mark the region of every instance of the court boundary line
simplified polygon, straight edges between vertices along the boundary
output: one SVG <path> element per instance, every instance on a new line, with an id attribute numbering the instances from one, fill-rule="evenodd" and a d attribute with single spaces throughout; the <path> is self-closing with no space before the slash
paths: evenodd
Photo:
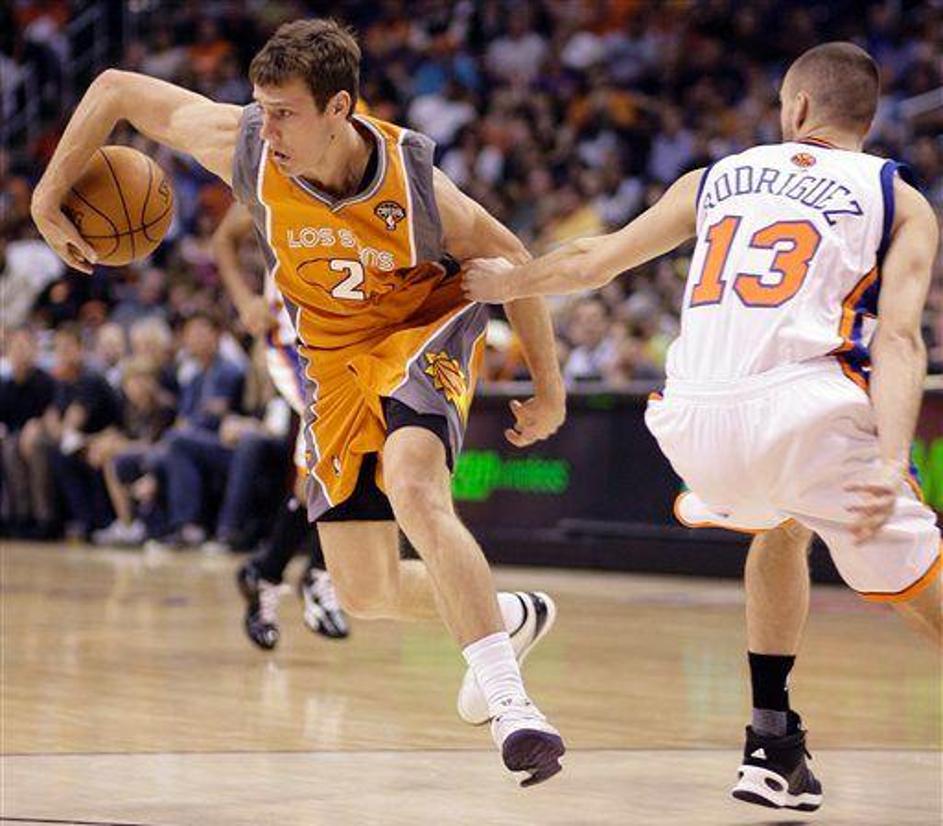
<path id="1" fill-rule="evenodd" d="M 382 749 L 355 749 L 240 750 L 124 751 L 82 752 L 13 752 L 0 754 L 0 758 L 111 757 L 211 756 L 298 755 L 356 755 L 419 754 L 493 754 L 494 748 L 405 747 Z M 727 747 L 717 746 L 669 747 L 584 747 L 568 748 L 566 753 L 689 753 L 738 752 L 743 749 L 733 746 Z M 917 747 L 866 746 L 862 747 L 816 747 L 816 753 L 910 753 L 914 754 L 943 755 L 943 750 Z"/>
<path id="2" fill-rule="evenodd" d="M 94 821 L 54 818 L 48 818 L 13 816 L 0 815 L 0 822 L 9 822 L 43 824 L 55 824 L 58 826 L 157 826 L 157 824 L 151 824 L 138 822 L 116 821 Z"/>

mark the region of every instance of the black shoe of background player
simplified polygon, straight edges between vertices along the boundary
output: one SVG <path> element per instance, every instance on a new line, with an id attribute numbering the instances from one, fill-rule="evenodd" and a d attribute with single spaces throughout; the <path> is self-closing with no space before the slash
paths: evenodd
<path id="1" fill-rule="evenodd" d="M 730 793 L 739 800 L 772 808 L 785 808 L 803 811 L 814 811 L 820 807 L 822 800 L 822 787 L 806 764 L 806 758 L 811 756 L 806 747 L 806 732 L 802 729 L 800 716 L 791 710 L 788 714 L 788 733 L 783 736 L 770 736 L 758 733 L 750 726 L 746 726 L 746 739 L 743 762 L 738 771 L 738 781 Z"/>
<path id="2" fill-rule="evenodd" d="M 324 636 L 335 639 L 346 638 L 349 634 L 348 622 L 339 604 L 330 575 L 325 571 L 314 568 L 308 568 L 299 584 L 299 590 L 304 603 L 304 621 L 309 629 Z"/>
<path id="3" fill-rule="evenodd" d="M 280 637 L 280 631 L 278 623 L 278 604 L 284 590 L 284 585 L 269 582 L 261 577 L 256 567 L 251 561 L 239 568 L 236 578 L 238 586 L 246 602 L 246 611 L 244 619 L 244 628 L 247 635 L 254 644 L 265 650 L 275 649 Z"/>

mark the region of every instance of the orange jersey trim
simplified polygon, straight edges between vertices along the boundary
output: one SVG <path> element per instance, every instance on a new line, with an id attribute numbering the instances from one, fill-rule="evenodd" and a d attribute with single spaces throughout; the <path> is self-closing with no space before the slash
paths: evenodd
<path id="1" fill-rule="evenodd" d="M 905 474 L 905 479 L 907 483 L 913 491 L 918 500 L 923 504 L 927 504 L 921 487 L 914 471 L 911 469 Z"/>
<path id="2" fill-rule="evenodd" d="M 890 603 L 905 602 L 915 597 L 931 585 L 941 572 L 941 556 L 937 554 L 937 557 L 924 574 L 909 586 L 900 591 L 891 593 L 873 592 L 858 592 L 865 600 L 873 602 Z"/>
<path id="3" fill-rule="evenodd" d="M 842 303 L 842 314 L 839 326 L 838 334 L 843 343 L 830 354 L 835 355 L 844 374 L 862 389 L 868 392 L 868 383 L 865 377 L 855 371 L 849 363 L 841 356 L 854 348 L 852 334 L 857 315 L 855 307 L 862 296 L 875 282 L 880 275 L 876 266 L 861 278 Z"/>
<path id="4" fill-rule="evenodd" d="M 676 498 L 673 505 L 673 514 L 676 520 L 683 526 L 694 529 L 703 528 L 715 528 L 722 529 L 754 536 L 765 533 L 774 528 L 754 529 L 711 522 L 707 521 L 694 523 L 686 521 L 681 515 L 680 510 L 680 502 L 685 493 L 681 493 Z M 789 521 L 788 519 L 776 527 L 779 527 Z"/>

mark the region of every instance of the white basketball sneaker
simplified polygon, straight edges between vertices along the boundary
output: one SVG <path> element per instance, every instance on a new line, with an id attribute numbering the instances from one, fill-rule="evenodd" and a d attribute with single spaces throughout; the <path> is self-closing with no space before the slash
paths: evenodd
<path id="1" fill-rule="evenodd" d="M 529 699 L 523 698 L 504 701 L 502 710 L 491 720 L 492 737 L 501 752 L 504 764 L 511 772 L 528 771 L 528 777 L 521 781 L 521 786 L 528 787 L 542 782 L 562 771 L 560 759 L 565 752 L 565 745 L 558 731 L 548 723 L 545 717 Z"/>
<path id="2" fill-rule="evenodd" d="M 520 665 L 536 645 L 553 627 L 556 617 L 556 607 L 554 602 L 547 594 L 540 592 L 516 592 L 524 608 L 524 619 L 521 626 L 509 637 L 517 659 Z M 491 719 L 486 700 L 472 669 L 467 668 L 457 699 L 457 711 L 462 720 L 472 725 L 483 725 Z"/>

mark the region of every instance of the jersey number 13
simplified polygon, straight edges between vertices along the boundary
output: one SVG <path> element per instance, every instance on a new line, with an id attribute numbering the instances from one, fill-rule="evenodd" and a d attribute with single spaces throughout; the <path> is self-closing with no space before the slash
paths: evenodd
<path id="1" fill-rule="evenodd" d="M 733 290 L 746 307 L 779 307 L 795 296 L 802 287 L 812 261 L 821 241 L 821 234 L 810 221 L 779 221 L 756 231 L 749 240 L 749 247 L 756 249 L 776 249 L 779 244 L 791 245 L 777 250 L 769 269 L 771 273 L 777 273 L 781 278 L 775 283 L 765 283 L 761 275 L 749 273 L 737 273 L 733 279 Z M 691 293 L 690 307 L 718 304 L 723 300 L 726 283 L 724 275 L 729 255 L 743 216 L 727 216 L 711 226 L 707 233 L 708 250 L 701 274 Z"/>

